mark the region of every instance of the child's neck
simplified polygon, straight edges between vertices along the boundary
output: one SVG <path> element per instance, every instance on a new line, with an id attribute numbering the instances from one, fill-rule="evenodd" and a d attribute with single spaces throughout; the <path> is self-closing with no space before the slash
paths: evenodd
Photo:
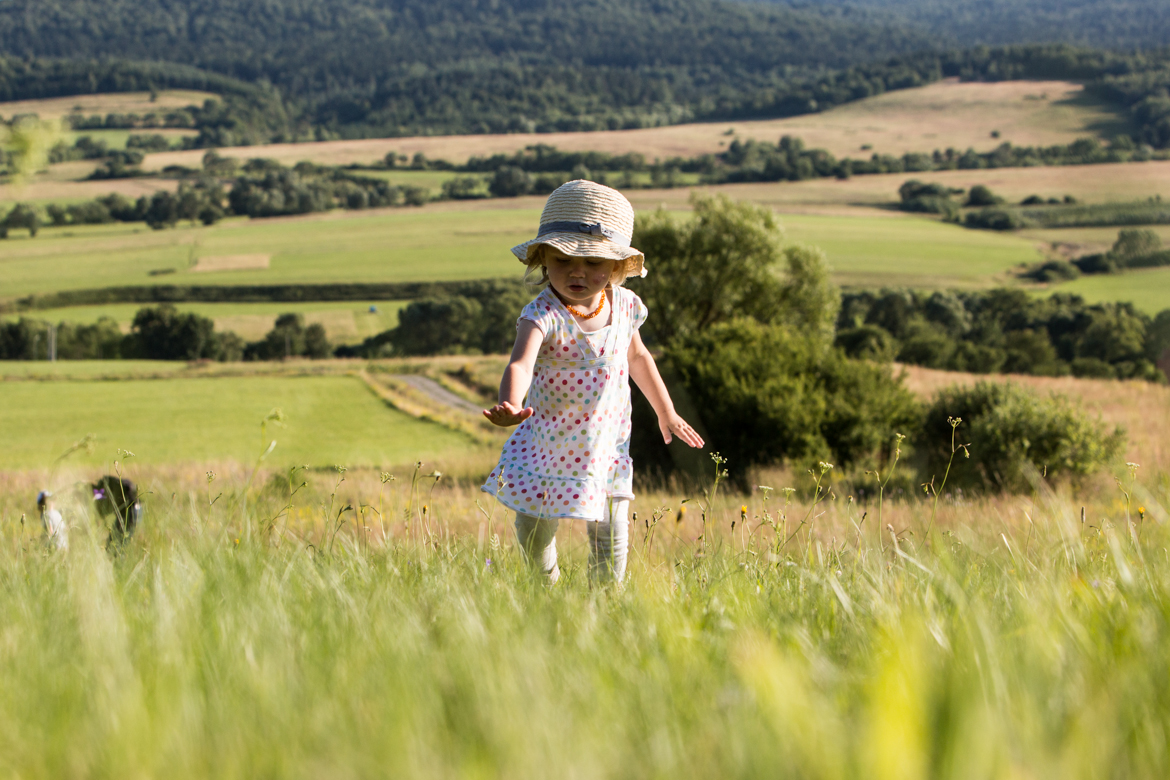
<path id="1" fill-rule="evenodd" d="M 550 288 L 560 301 L 576 315 L 578 312 L 588 315 L 592 313 L 602 306 L 607 297 L 608 288 L 602 290 L 586 301 L 574 301 L 570 300 L 560 292 L 550 286 Z"/>

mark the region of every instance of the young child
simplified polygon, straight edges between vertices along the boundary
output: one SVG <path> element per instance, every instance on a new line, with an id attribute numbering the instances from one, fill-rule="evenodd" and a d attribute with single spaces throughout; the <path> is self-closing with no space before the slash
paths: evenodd
<path id="1" fill-rule="evenodd" d="M 630 246 L 635 214 L 627 199 L 616 190 L 585 180 L 574 180 L 552 192 L 542 214 L 537 238 L 514 247 L 512 252 L 529 267 L 527 278 L 539 270 L 545 288 L 520 314 L 515 345 L 500 386 L 499 404 L 483 413 L 494 425 L 519 426 L 504 445 L 500 460 L 482 488 L 516 512 L 515 528 L 527 558 L 555 584 L 559 575 L 554 537 L 561 519 L 585 519 L 590 542 L 590 578 L 622 581 L 626 562 L 629 501 L 633 499 L 629 442 L 631 427 L 630 377 L 635 381 L 656 412 L 664 442 L 676 435 L 692 447 L 702 447 L 702 439 L 676 412 L 653 359 L 637 334 L 648 313 L 638 296 L 620 286 L 629 275 L 645 275 L 643 254 Z"/>

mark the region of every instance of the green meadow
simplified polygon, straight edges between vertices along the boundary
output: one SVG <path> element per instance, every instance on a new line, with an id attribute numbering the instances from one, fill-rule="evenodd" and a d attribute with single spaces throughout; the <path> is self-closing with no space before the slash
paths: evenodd
<path id="1" fill-rule="evenodd" d="M 1031 497 L 947 499 L 937 511 L 919 497 L 877 503 L 813 498 L 812 486 L 777 474 L 773 484 L 798 486 L 792 500 L 757 492 L 691 502 L 684 518 L 678 491 L 640 495 L 625 587 L 590 586 L 581 523 L 561 523 L 561 580 L 551 589 L 527 572 L 510 530 L 510 517 L 485 497 L 403 468 L 393 481 L 374 472 L 296 472 L 291 496 L 284 476 L 249 485 L 245 472 L 155 474 L 130 460 L 123 466 L 147 489 L 142 530 L 119 555 L 104 551 L 107 529 L 64 482 L 50 482 L 71 529 L 67 554 L 46 554 L 30 508 L 44 473 L 4 477 L 0 513 L 0 772 L 13 777 L 263 777 L 752 778 L 914 780 L 988 778 L 1164 778 L 1170 771 L 1165 735 L 1170 731 L 1170 572 L 1164 511 L 1152 505 L 1143 519 L 1118 490 L 1089 491 L 1085 499 L 1044 488 Z"/>
<path id="2" fill-rule="evenodd" d="M 261 220 L 230 220 L 212 227 L 183 226 L 155 232 L 142 225 L 111 225 L 45 229 L 34 239 L 15 235 L 0 247 L 0 298 L 72 289 L 155 284 L 215 285 L 452 280 L 497 277 L 520 272 L 520 267 L 507 248 L 529 237 L 539 220 L 539 210 L 488 208 L 459 209 L 401 209 L 366 213 L 341 212 L 308 217 Z M 268 269 L 195 272 L 190 270 L 200 258 L 261 254 L 269 256 Z"/>
<path id="3" fill-rule="evenodd" d="M 1044 293 L 1059 292 L 1078 294 L 1090 302 L 1128 301 L 1147 314 L 1154 315 L 1170 307 L 1170 268 L 1156 268 L 1131 270 L 1118 274 L 1084 276 L 1072 281 L 1049 287 Z"/>
<path id="4" fill-rule="evenodd" d="M 390 408 L 354 376 L 223 376 L 212 378 L 123 379 L 116 381 L 0 381 L 0 429 L 3 433 L 0 469 L 49 468 L 65 450 L 88 434 L 95 435 L 95 450 L 70 455 L 70 462 L 97 467 L 119 459 L 118 450 L 131 450 L 134 462 L 149 465 L 227 461 L 252 463 L 274 439 L 278 444 L 266 461 L 270 468 L 295 465 L 315 467 L 403 464 L 419 458 L 429 460 L 477 449 L 468 437 Z M 285 416 L 282 423 L 269 423 L 263 440 L 259 422 L 275 408 Z"/>
<path id="5" fill-rule="evenodd" d="M 899 215 L 890 217 L 780 214 L 789 240 L 817 246 L 824 250 L 838 283 L 860 286 L 985 287 L 1004 280 L 1004 273 L 1014 267 L 1042 259 L 1033 242 L 1016 236 L 967 229 L 932 219 Z"/>

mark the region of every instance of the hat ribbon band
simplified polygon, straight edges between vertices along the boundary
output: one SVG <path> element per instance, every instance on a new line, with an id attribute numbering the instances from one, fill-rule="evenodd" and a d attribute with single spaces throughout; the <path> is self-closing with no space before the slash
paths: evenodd
<path id="1" fill-rule="evenodd" d="M 631 238 L 603 226 L 599 223 L 590 224 L 570 221 L 555 221 L 541 224 L 538 233 L 539 238 L 551 233 L 579 233 L 604 238 L 621 247 L 629 247 L 631 243 Z"/>

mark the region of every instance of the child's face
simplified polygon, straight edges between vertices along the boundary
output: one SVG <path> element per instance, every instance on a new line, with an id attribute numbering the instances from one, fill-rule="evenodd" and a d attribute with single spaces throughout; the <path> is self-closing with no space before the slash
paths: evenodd
<path id="1" fill-rule="evenodd" d="M 595 301 L 597 295 L 605 289 L 610 282 L 616 261 L 608 259 L 576 257 L 571 257 L 550 246 L 545 246 L 543 258 L 551 286 L 567 301 L 582 303 Z"/>

